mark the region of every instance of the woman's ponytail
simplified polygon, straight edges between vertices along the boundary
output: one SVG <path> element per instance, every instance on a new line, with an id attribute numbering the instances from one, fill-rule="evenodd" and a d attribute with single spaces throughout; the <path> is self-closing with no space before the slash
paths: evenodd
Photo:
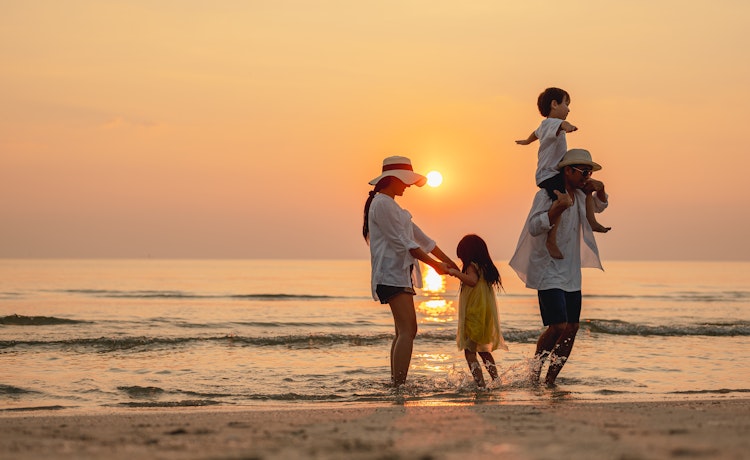
<path id="1" fill-rule="evenodd" d="M 369 209 L 372 202 L 377 192 L 373 190 L 369 192 L 369 195 L 365 203 L 364 209 L 363 228 L 362 230 L 365 241 L 369 243 Z"/>
<path id="2" fill-rule="evenodd" d="M 365 240 L 369 245 L 369 211 L 372 201 L 377 193 L 381 190 L 389 186 L 392 180 L 392 176 L 386 176 L 381 179 L 375 186 L 373 190 L 369 192 L 369 195 L 365 203 L 364 209 L 363 226 L 362 233 Z"/>

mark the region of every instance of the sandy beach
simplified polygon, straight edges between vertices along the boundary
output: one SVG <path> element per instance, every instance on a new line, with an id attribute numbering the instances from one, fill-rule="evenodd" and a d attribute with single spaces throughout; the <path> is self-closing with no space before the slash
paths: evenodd
<path id="1" fill-rule="evenodd" d="M 746 459 L 750 450 L 750 400 L 727 399 L 720 400 L 665 402 L 595 403 L 561 401 L 519 405 L 488 404 L 427 406 L 411 404 L 387 406 L 273 410 L 197 408 L 115 410 L 93 414 L 50 411 L 0 412 L 0 457 L 11 459 L 72 458 L 261 459 L 330 458 L 335 459 L 457 459 L 461 458 L 548 459 L 572 458 L 581 459 L 719 458 L 724 459 Z"/>

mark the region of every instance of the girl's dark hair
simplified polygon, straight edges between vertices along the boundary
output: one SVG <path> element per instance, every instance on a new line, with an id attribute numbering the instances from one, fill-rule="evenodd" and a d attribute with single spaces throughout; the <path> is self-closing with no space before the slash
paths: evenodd
<path id="1" fill-rule="evenodd" d="M 389 186 L 391 182 L 394 178 L 393 176 L 386 176 L 381 179 L 375 186 L 373 190 L 369 192 L 369 195 L 365 203 L 364 208 L 363 228 L 362 230 L 363 236 L 365 240 L 369 245 L 369 211 L 371 203 L 375 196 L 377 192 Z"/>
<path id="2" fill-rule="evenodd" d="M 481 237 L 471 234 L 463 237 L 458 244 L 457 249 L 457 256 L 462 262 L 463 266 L 462 271 L 465 273 L 471 263 L 476 263 L 481 271 L 482 275 L 489 285 L 499 288 L 503 288 L 499 271 L 492 261 L 485 241 Z"/>
<path id="3" fill-rule="evenodd" d="M 539 95 L 537 103 L 538 108 L 542 116 L 547 117 L 549 116 L 551 109 L 551 102 L 554 101 L 561 105 L 566 98 L 570 103 L 570 96 L 566 91 L 555 87 L 551 87 L 546 89 Z"/>

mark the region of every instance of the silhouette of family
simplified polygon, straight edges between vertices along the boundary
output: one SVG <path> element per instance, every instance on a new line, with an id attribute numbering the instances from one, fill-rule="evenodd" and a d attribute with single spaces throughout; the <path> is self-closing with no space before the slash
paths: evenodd
<path id="1" fill-rule="evenodd" d="M 538 338 L 531 369 L 532 382 L 553 385 L 571 353 L 579 326 L 582 301 L 582 267 L 602 268 L 594 233 L 611 230 L 599 224 L 594 215 L 607 208 L 608 198 L 604 183 L 592 178 L 592 173 L 601 169 L 586 149 L 567 149 L 566 135 L 578 129 L 566 120 L 569 111 L 570 95 L 560 88 L 548 88 L 538 96 L 537 106 L 544 119 L 538 128 L 525 139 L 516 141 L 520 146 L 539 141 L 536 183 L 539 187 L 510 262 L 511 267 L 528 288 L 536 290 L 541 319 L 546 328 Z M 383 160 L 381 173 L 368 183 L 374 186 L 364 205 L 363 236 L 370 248 L 372 297 L 391 308 L 396 332 L 390 350 L 391 383 L 398 388 L 406 382 L 417 328 L 417 320 L 413 297 L 422 284 L 419 261 L 433 268 L 438 274 L 456 277 L 460 282 L 457 346 L 463 351 L 472 376 L 478 387 L 486 386 L 478 355 L 492 380 L 499 379 L 492 351 L 507 348 L 502 336 L 495 292 L 502 287 L 500 273 L 490 256 L 486 241 L 474 234 L 464 236 L 457 245 L 456 254 L 461 263 L 461 268 L 421 229 L 413 222 L 411 214 L 395 201 L 411 185 L 422 187 L 426 182 L 426 177 L 415 172 L 409 157 L 391 156 Z M 540 376 L 546 362 L 548 366 L 544 380 Z"/>

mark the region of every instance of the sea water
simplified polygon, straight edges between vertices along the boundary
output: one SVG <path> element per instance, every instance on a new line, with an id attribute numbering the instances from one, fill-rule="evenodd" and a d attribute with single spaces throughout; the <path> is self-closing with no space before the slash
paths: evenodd
<path id="1" fill-rule="evenodd" d="M 245 406 L 387 403 L 408 404 L 521 403 L 563 399 L 616 401 L 703 398 L 737 398 L 750 396 L 750 262 L 607 262 L 605 271 L 584 269 L 582 325 L 570 358 L 552 389 L 532 383 L 528 375 L 541 325 L 535 292 L 524 287 L 506 263 L 499 264 L 505 291 L 498 294 L 499 315 L 509 351 L 494 351 L 501 377 L 486 390 L 477 389 L 455 340 L 459 283 L 454 278 L 431 275 L 415 299 L 419 327 L 407 384 L 398 390 L 390 386 L 389 352 L 394 329 L 390 309 L 371 299 L 368 260 L 15 260 L 0 260 L 0 410 L 130 407 Z"/>

